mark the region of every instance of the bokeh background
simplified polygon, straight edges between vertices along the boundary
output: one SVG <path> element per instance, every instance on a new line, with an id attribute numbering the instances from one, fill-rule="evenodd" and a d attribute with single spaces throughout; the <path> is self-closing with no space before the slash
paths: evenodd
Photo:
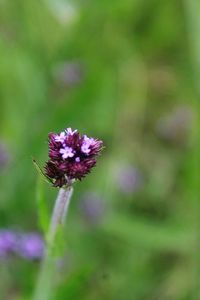
<path id="1" fill-rule="evenodd" d="M 166 1 L 150 0 L 84 0 L 17 0 L 13 1 L 1 0 L 0 5 L 0 279 L 0 289 L 1 299 L 12 300 L 31 299 L 40 266 L 40 246 L 37 238 L 32 240 L 33 235 L 44 239 L 43 230 L 47 224 L 58 191 L 41 180 L 32 163 L 32 156 L 42 166 L 47 158 L 47 134 L 52 131 L 58 132 L 67 127 L 77 128 L 82 133 L 102 139 L 106 147 L 99 160 L 96 169 L 84 180 L 76 184 L 70 211 L 65 228 L 64 255 L 58 257 L 57 271 L 55 275 L 52 299 L 61 300 L 196 300 L 200 299 L 200 194 L 199 189 L 200 141 L 200 5 L 197 0 L 170 0 Z M 31 238 L 25 251 L 11 247 L 13 234 L 18 236 L 20 247 L 24 236 Z"/>

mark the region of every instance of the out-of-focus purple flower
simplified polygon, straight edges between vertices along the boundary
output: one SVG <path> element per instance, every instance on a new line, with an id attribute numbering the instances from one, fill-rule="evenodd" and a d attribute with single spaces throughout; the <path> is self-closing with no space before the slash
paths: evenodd
<path id="1" fill-rule="evenodd" d="M 66 130 L 58 134 L 52 133 L 49 134 L 49 159 L 45 166 L 45 172 L 47 176 L 52 182 L 55 187 L 61 187 L 66 185 L 72 180 L 80 180 L 87 175 L 96 164 L 96 158 L 100 153 L 103 147 L 103 142 L 94 138 L 90 138 L 85 135 L 80 135 L 78 131 L 67 128 Z"/>
<path id="2" fill-rule="evenodd" d="M 105 211 L 105 204 L 103 200 L 97 193 L 93 192 L 88 192 L 84 194 L 80 201 L 80 208 L 81 214 L 86 221 L 91 224 L 95 224 L 100 222 L 102 218 Z"/>
<path id="3" fill-rule="evenodd" d="M 168 92 L 176 88 L 177 81 L 176 78 L 175 74 L 172 69 L 168 66 L 164 65 L 160 65 L 158 66 L 154 66 L 154 68 L 150 68 L 148 72 L 149 78 L 149 83 L 151 87 L 157 94 L 165 95 L 170 93 Z"/>
<path id="4" fill-rule="evenodd" d="M 188 135 L 190 129 L 191 129 L 193 117 L 194 114 L 191 107 L 187 106 L 179 106 L 174 109 L 170 114 L 164 117 L 159 120 L 156 126 L 156 130 L 159 136 L 164 139 L 170 142 L 177 144 L 183 144 L 186 142 Z"/>
<path id="5" fill-rule="evenodd" d="M 44 253 L 44 242 L 40 235 L 36 233 L 31 233 L 27 234 L 23 234 L 20 239 L 18 245 L 18 254 L 28 259 L 38 259 L 42 257 Z"/>
<path id="6" fill-rule="evenodd" d="M 0 257 L 3 257 L 10 253 L 15 252 L 17 248 L 17 236 L 14 232 L 7 230 L 1 230 L 0 233 Z"/>
<path id="7" fill-rule="evenodd" d="M 0 170 L 6 167 L 9 162 L 10 158 L 10 156 L 7 149 L 6 150 L 6 146 L 2 143 L 0 143 Z"/>
<path id="8" fill-rule="evenodd" d="M 130 194 L 136 192 L 142 187 L 143 183 L 143 179 L 142 175 L 138 169 L 134 167 L 130 167 L 126 166 L 128 167 L 122 167 L 117 174 L 117 182 L 118 186 L 122 192 L 126 194 Z"/>
<path id="9" fill-rule="evenodd" d="M 82 80 L 84 76 L 84 72 L 83 67 L 80 63 L 76 62 L 69 62 L 65 63 L 58 65 L 55 71 L 55 75 L 57 82 L 58 82 L 64 86 L 70 86 L 68 87 L 74 86 L 80 83 Z"/>
<path id="10" fill-rule="evenodd" d="M 35 259 L 39 259 L 43 256 L 44 250 L 44 242 L 42 238 L 39 234 L 35 233 L 30 233 L 26 234 L 13 231 L 9 230 L 0 230 L 0 258 L 4 258 L 9 256 L 11 254 L 16 254 L 27 259 L 33 260 Z"/>

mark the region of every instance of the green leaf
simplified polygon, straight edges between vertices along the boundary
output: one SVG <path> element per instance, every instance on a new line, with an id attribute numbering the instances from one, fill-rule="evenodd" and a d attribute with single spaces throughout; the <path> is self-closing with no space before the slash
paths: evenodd
<path id="1" fill-rule="evenodd" d="M 176 228 L 168 224 L 163 224 L 163 225 L 148 221 L 143 218 L 136 218 L 138 217 L 131 218 L 126 215 L 116 215 L 110 216 L 104 224 L 103 223 L 102 229 L 106 232 L 110 234 L 118 237 L 122 239 L 128 243 L 128 244 L 132 244 L 136 247 L 138 245 L 142 246 L 143 248 L 161 251 L 164 250 L 173 251 L 177 251 L 183 253 L 187 253 L 191 251 L 191 245 L 193 244 L 195 237 L 194 232 L 189 229 L 183 228 Z"/>

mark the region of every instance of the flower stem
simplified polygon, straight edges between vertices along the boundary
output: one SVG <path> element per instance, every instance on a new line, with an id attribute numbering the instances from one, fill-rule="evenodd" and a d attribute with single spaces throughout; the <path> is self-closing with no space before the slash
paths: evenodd
<path id="1" fill-rule="evenodd" d="M 73 188 L 70 186 L 66 188 L 60 188 L 55 204 L 54 209 L 51 220 L 51 222 L 48 235 L 47 238 L 50 244 L 52 243 L 55 237 L 56 232 L 59 224 L 64 224 L 64 223 L 67 213 L 71 197 L 73 192 Z"/>
<path id="2" fill-rule="evenodd" d="M 57 231 L 59 225 L 63 225 L 65 221 L 67 214 L 70 201 L 73 191 L 72 185 L 65 188 L 60 188 L 55 204 L 50 224 L 49 231 L 47 237 L 47 244 L 45 254 L 42 263 L 40 272 L 38 277 L 38 281 L 36 287 L 35 292 L 33 296 L 33 300 L 50 300 L 52 296 L 53 278 L 55 275 L 56 258 L 52 255 L 52 249 L 53 249 Z"/>

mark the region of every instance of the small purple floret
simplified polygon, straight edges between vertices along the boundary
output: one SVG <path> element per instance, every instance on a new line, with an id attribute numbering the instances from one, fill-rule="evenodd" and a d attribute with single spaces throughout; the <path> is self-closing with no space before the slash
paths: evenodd
<path id="1" fill-rule="evenodd" d="M 90 153 L 90 149 L 88 145 L 87 144 L 83 144 L 81 147 L 81 149 L 82 153 L 87 154 L 89 154 Z"/>
<path id="2" fill-rule="evenodd" d="M 78 131 L 76 130 L 72 130 L 71 128 L 67 128 L 65 131 L 67 135 L 72 135 Z"/>
<path id="3" fill-rule="evenodd" d="M 64 143 L 66 137 L 65 132 L 61 132 L 60 134 L 55 136 L 55 141 L 58 142 Z"/>
<path id="4" fill-rule="evenodd" d="M 71 147 L 67 147 L 67 145 L 65 148 L 61 148 L 59 152 L 60 152 L 61 155 L 62 153 L 62 158 L 65 159 L 69 157 L 69 158 L 74 156 L 74 152 L 72 148 Z"/>

